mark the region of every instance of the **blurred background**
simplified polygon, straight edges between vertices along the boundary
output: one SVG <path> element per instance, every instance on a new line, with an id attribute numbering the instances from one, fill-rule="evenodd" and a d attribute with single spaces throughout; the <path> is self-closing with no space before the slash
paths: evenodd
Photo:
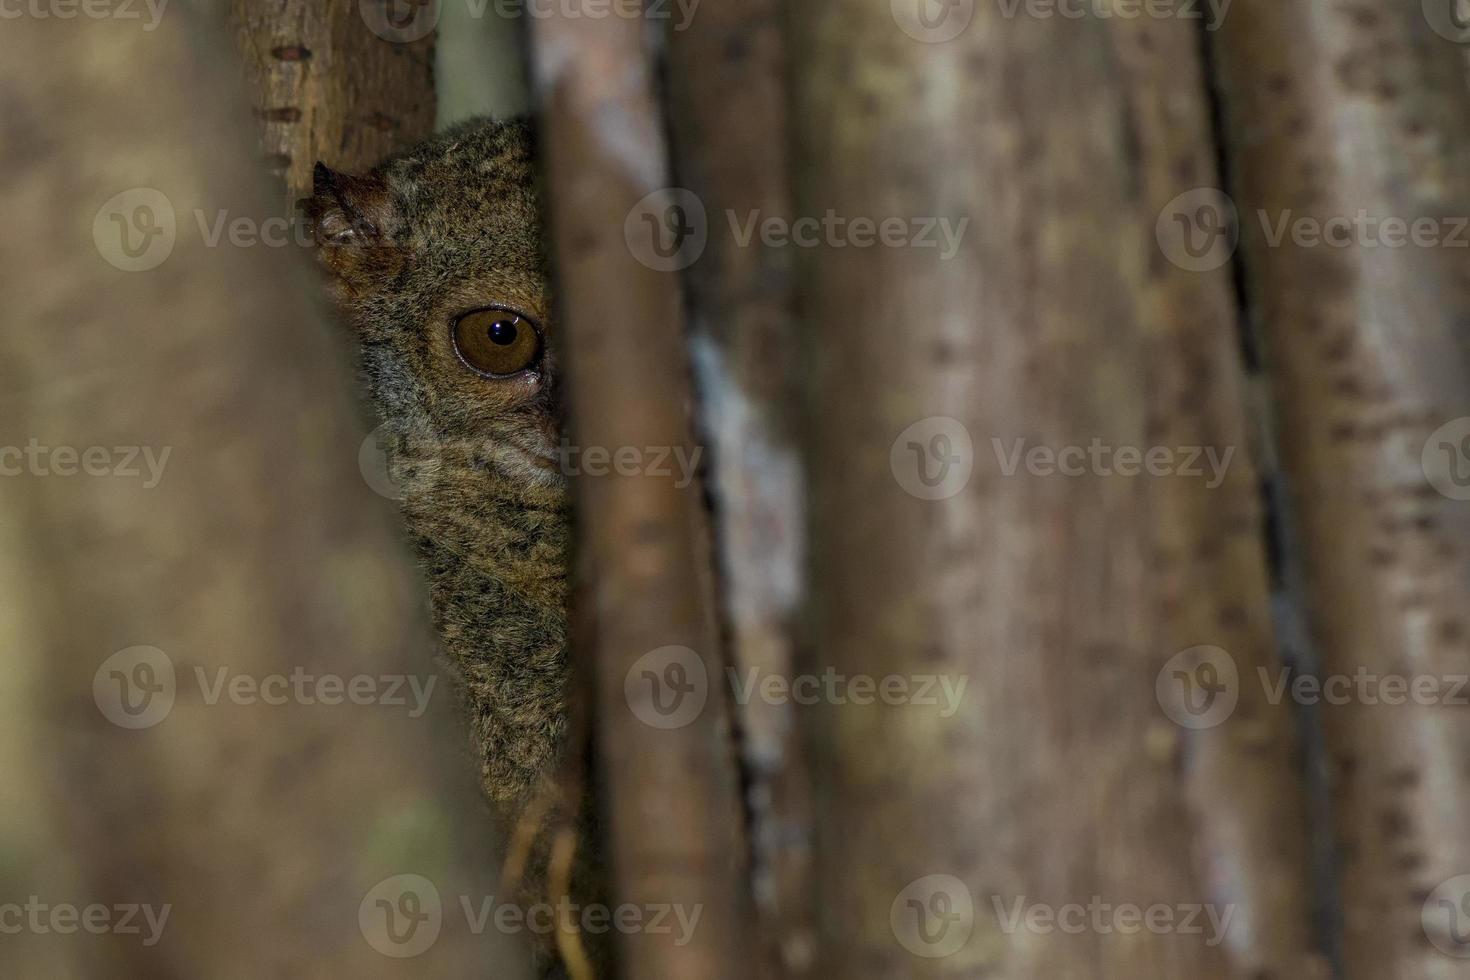
<path id="1" fill-rule="evenodd" d="M 1470 968 L 1470 0 L 216 0 L 27 0 L 0 6 L 0 282 L 0 645 L 0 975 L 7 977 L 415 977 L 854 978 L 1451 980 Z M 586 759 L 591 814 L 575 847 L 607 889 L 538 933 L 501 878 L 518 845 L 486 816 L 452 679 L 436 659 L 422 575 L 405 540 L 376 418 L 364 406 L 300 209 L 317 162 L 354 174 L 471 116 L 535 118 L 547 247 L 574 448 L 570 756 Z M 677 471 L 590 465 L 587 450 L 677 461 Z M 582 956 L 591 933 L 612 938 L 612 956 Z"/>

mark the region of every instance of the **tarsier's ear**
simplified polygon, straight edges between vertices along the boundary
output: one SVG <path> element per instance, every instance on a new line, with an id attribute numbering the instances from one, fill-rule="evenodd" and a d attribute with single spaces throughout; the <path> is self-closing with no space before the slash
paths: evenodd
<path id="1" fill-rule="evenodd" d="M 316 242 L 325 247 L 360 246 L 376 244 L 392 233 L 396 217 L 389 190 L 382 179 L 374 176 L 360 176 L 335 171 L 318 161 L 313 172 L 314 196 L 305 202 L 304 209 Z"/>

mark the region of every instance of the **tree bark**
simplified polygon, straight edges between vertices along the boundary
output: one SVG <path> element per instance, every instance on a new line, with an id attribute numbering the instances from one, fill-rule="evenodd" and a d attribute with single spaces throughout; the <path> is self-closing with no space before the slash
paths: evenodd
<path id="1" fill-rule="evenodd" d="M 8 299 L 0 315 L 0 445 L 37 449 L 7 460 L 0 496 L 5 532 L 6 638 L 29 637 L 16 672 L 32 713 L 5 717 L 5 743 L 27 746 L 47 770 L 22 769 L 7 791 L 31 800 L 28 817 L 5 819 L 6 902 L 32 894 L 53 905 L 146 905 L 171 911 L 152 945 L 136 932 L 31 931 L 0 943 L 5 975 L 196 977 L 525 976 L 511 939 L 492 928 L 477 934 L 460 906 L 495 894 L 469 746 L 450 719 L 452 696 L 434 664 L 419 582 L 404 553 L 391 504 L 372 495 L 357 463 L 364 430 L 351 397 L 347 358 L 321 320 L 314 281 L 296 250 L 209 243 L 203 229 L 221 215 L 262 220 L 270 214 L 224 38 L 173 8 L 151 32 L 124 18 L 15 18 L 0 33 L 0 86 L 8 95 L 0 126 L 4 213 L 27 232 L 0 241 L 0 272 Z M 13 829 L 45 830 L 61 847 L 31 850 Z M 51 955 L 69 958 L 73 973 L 25 971 Z"/>
<path id="2" fill-rule="evenodd" d="M 750 959 L 744 936 L 748 901 L 740 878 L 745 856 L 724 691 L 724 667 L 711 613 L 709 546 L 699 480 L 685 484 L 668 466 L 652 466 L 653 453 L 690 452 L 689 386 L 678 278 L 659 267 L 661 251 L 640 219 L 639 201 L 667 189 L 666 156 L 644 42 L 647 25 L 641 18 L 575 16 L 564 11 L 532 22 L 534 85 L 542 113 L 565 340 L 571 431 L 578 454 L 636 452 L 650 466 L 591 471 L 592 459 L 577 483 L 582 587 L 595 612 L 597 645 L 577 651 L 578 662 L 595 673 L 615 901 L 702 911 L 698 927 L 684 946 L 648 931 L 621 935 L 624 973 L 634 980 L 744 976 Z"/>
<path id="3" fill-rule="evenodd" d="M 1452 231 L 1470 212 L 1470 107 L 1461 48 L 1435 32 L 1421 5 L 1285 4 L 1248 0 L 1236 4 L 1216 42 L 1249 294 L 1268 349 L 1284 466 L 1301 530 L 1309 619 L 1325 674 L 1345 678 L 1443 678 L 1470 673 L 1470 550 L 1470 509 L 1457 477 L 1470 417 L 1470 266 Z M 1449 935 L 1466 885 L 1439 894 L 1438 886 L 1470 871 L 1470 842 L 1463 819 L 1470 808 L 1470 716 L 1452 704 L 1374 703 L 1355 693 L 1347 704 L 1322 706 L 1332 766 L 1348 977 L 1470 977 L 1470 962 L 1440 952 L 1470 949 Z M 1359 236 L 1391 234 L 1383 220 L 1429 221 L 1439 244 L 1366 242 Z M 1347 220 L 1351 248 L 1299 238 L 1290 222 L 1325 222 Z M 1367 232 L 1354 230 L 1359 213 L 1371 223 Z"/>
<path id="4" fill-rule="evenodd" d="M 992 4 L 975 4 L 968 24 L 905 19 L 902 5 L 836 0 L 793 7 L 791 42 L 797 214 L 902 221 L 904 247 L 860 246 L 841 229 L 802 255 L 800 308 L 810 366 L 806 437 L 811 519 L 811 629 L 800 669 L 852 678 L 908 678 L 910 699 L 899 705 L 838 700 L 802 712 L 814 785 L 820 976 L 995 976 L 1022 978 L 1314 976 L 1325 967 L 1313 950 L 1299 771 L 1285 708 L 1268 704 L 1255 670 L 1275 666 L 1257 481 L 1245 445 L 1236 316 L 1226 269 L 1200 274 L 1172 265 L 1156 240 L 1156 217 L 1173 197 L 1215 180 L 1195 27 L 1178 20 L 1005 18 Z M 1232 920 L 1213 938 L 1184 931 L 1028 928 L 1024 912 L 1093 903 L 1208 907 Z M 1121 457 L 1066 456 L 1074 476 L 1057 470 L 1057 454 L 1095 446 L 1176 451 L 1158 476 Z M 1201 679 L 1208 665 L 1237 674 L 1193 715 L 1180 681 Z M 925 677 L 966 687 L 947 712 L 918 698 Z M 1213 480 L 1184 462 L 1189 446 L 1234 453 Z M 932 220 L 969 221 L 946 259 Z"/>
<path id="5" fill-rule="evenodd" d="M 707 247 L 687 271 L 693 351 L 704 439 L 711 450 L 711 491 L 717 534 L 723 617 L 733 666 L 743 686 L 791 676 L 794 621 L 802 599 L 805 536 L 802 468 L 797 444 L 801 373 L 794 331 L 791 251 L 754 241 L 742 246 L 730 232 L 733 223 L 791 218 L 786 147 L 785 65 L 781 47 L 780 6 L 772 0 L 729 0 L 709 7 L 668 35 L 668 87 L 678 183 L 699 200 L 710 232 Z M 745 804 L 750 823 L 753 891 L 767 953 L 792 977 L 809 968 L 812 948 L 811 836 L 805 774 L 791 703 L 750 696 L 734 706 L 744 768 Z"/>
<path id="6" fill-rule="evenodd" d="M 311 194 L 313 165 L 320 160 L 339 170 L 361 173 L 394 151 L 418 142 L 432 133 L 435 120 L 433 61 L 438 3 L 390 0 L 321 3 L 310 0 L 281 0 L 268 4 L 253 0 L 230 0 L 230 19 L 244 63 L 245 79 L 261 129 L 261 152 L 267 168 L 286 183 L 287 203 Z"/>

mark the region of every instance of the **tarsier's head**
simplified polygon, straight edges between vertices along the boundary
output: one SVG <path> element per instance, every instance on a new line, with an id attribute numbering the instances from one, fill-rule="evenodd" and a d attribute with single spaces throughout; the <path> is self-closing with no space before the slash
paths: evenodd
<path id="1" fill-rule="evenodd" d="M 549 332 L 551 310 L 537 197 L 532 129 L 526 122 L 480 120 L 461 125 L 361 175 L 343 174 L 317 164 L 314 192 L 305 206 L 338 304 L 358 335 L 367 383 L 396 452 L 390 451 L 395 480 L 410 495 L 416 482 L 478 472 L 539 498 L 561 496 L 564 480 L 556 461 L 561 438 L 557 363 Z"/>

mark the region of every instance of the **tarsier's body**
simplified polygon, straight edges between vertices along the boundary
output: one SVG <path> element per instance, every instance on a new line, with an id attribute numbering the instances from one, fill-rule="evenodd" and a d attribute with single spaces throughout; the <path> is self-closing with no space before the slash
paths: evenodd
<path id="1" fill-rule="evenodd" d="M 404 514 L 428 578 L 437 632 L 467 702 L 487 796 L 509 828 L 552 778 L 566 736 L 569 507 L 566 480 L 556 465 L 561 438 L 557 364 L 546 333 L 550 315 L 530 128 L 522 122 L 465 124 L 390 160 L 363 177 L 317 168 L 315 196 L 307 205 L 338 303 L 359 336 L 367 389 L 382 419 L 391 478 L 402 494 Z"/>

